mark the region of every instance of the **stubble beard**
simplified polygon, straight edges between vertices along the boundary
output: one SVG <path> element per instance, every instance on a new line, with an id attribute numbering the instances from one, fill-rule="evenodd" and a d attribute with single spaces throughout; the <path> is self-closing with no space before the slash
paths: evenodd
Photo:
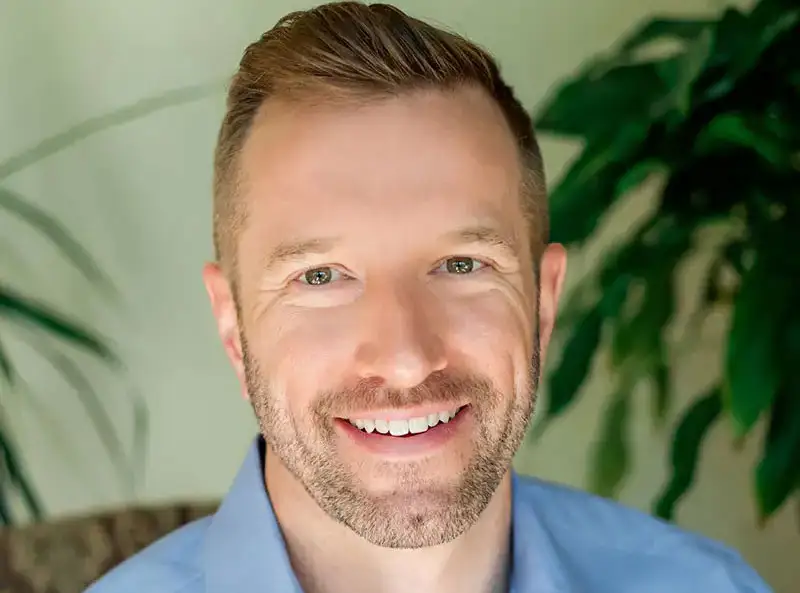
<path id="1" fill-rule="evenodd" d="M 267 380 L 251 353 L 241 331 L 243 359 L 249 396 L 264 439 L 279 460 L 325 513 L 374 545 L 390 548 L 419 548 L 443 544 L 460 536 L 477 521 L 509 469 L 514 455 L 523 441 L 534 407 L 540 367 L 537 334 L 529 377 L 509 398 L 498 392 L 489 380 L 476 374 L 435 373 L 417 388 L 401 391 L 377 389 L 365 383 L 351 390 L 321 394 L 310 412 L 297 419 L 270 392 Z M 386 466 L 386 472 L 391 470 L 396 486 L 389 493 L 372 494 L 362 487 L 359 478 L 337 458 L 332 410 L 343 405 L 367 409 L 381 405 L 396 406 L 420 403 L 451 403 L 462 400 L 467 393 L 476 429 L 472 457 L 454 483 L 425 481 L 425 469 L 412 464 Z M 496 413 L 504 403 L 506 411 L 500 418 Z M 299 430 L 299 420 L 311 429 Z"/>

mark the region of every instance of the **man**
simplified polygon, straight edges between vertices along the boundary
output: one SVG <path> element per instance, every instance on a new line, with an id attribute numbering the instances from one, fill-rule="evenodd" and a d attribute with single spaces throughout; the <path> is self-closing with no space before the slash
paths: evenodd
<path id="1" fill-rule="evenodd" d="M 630 510 L 566 488 L 516 476 L 509 468 L 532 416 L 540 368 L 552 330 L 565 270 L 564 248 L 549 243 L 542 164 L 529 117 L 502 80 L 491 57 L 468 41 L 413 19 L 391 6 L 344 2 L 290 14 L 247 49 L 231 87 L 216 153 L 214 220 L 217 261 L 204 269 L 204 278 L 224 348 L 259 421 L 261 432 L 217 514 L 172 533 L 111 573 L 90 590 L 94 593 L 417 592 L 757 593 L 768 589 L 732 551 Z"/>

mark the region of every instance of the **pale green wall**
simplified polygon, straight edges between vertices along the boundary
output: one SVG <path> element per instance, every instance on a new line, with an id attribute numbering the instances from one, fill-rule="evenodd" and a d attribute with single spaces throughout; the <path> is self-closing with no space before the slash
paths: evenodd
<path id="1" fill-rule="evenodd" d="M 200 266 L 210 254 L 210 184 L 212 147 L 224 104 L 221 91 L 214 96 L 96 136 L 7 180 L 7 185 L 56 213 L 90 247 L 125 295 L 123 305 L 112 306 L 85 287 L 45 242 L 7 219 L 0 219 L 1 275 L 94 323 L 117 340 L 138 388 L 146 399 L 151 415 L 147 466 L 137 499 L 151 501 L 219 496 L 224 492 L 255 429 L 248 406 L 239 399 L 237 386 L 220 349 L 200 279 Z M 0 3 L 0 161 L 82 120 L 171 88 L 216 80 L 231 73 L 244 47 L 287 10 L 308 7 L 309 2 L 284 0 L 141 0 L 134 2 L 83 0 L 44 2 L 13 0 Z M 709 0 L 405 0 L 401 7 L 464 32 L 493 51 L 527 106 L 536 105 L 551 84 L 592 53 L 607 47 L 629 26 L 650 11 L 696 13 L 720 4 Z M 2 402 L 23 445 L 26 460 L 50 512 L 61 515 L 117 504 L 127 499 L 74 397 L 47 367 L 16 341 L 15 349 L 36 399 L 18 393 Z M 680 522 L 736 546 L 782 593 L 788 593 L 800 548 L 798 528 L 788 510 L 763 532 L 755 529 L 748 474 L 756 441 L 737 454 L 730 449 L 730 434 L 717 429 L 701 467 L 701 483 L 682 508 Z M 587 451 L 608 384 L 600 368 L 581 405 L 553 428 L 541 444 L 520 454 L 519 468 L 578 486 L 583 483 Z M 645 509 L 663 477 L 664 437 L 651 431 L 644 402 L 634 440 L 637 471 L 625 488 L 623 500 Z M 129 420 L 122 381 L 98 370 L 92 374 L 124 437 L 129 438 Z M 677 388 L 688 398 L 712 366 L 714 332 L 710 332 L 707 353 L 682 359 Z M 544 149 L 550 176 L 556 175 L 572 152 L 571 147 L 545 140 Z M 578 278 L 588 259 L 574 259 L 569 279 Z M 19 258 L 5 257 L 6 240 L 13 240 Z M 624 212 L 609 232 L 618 232 L 628 216 Z"/>

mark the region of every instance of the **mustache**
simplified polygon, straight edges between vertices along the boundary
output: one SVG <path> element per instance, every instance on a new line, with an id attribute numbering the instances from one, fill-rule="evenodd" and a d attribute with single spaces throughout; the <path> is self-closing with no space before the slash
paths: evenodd
<path id="1" fill-rule="evenodd" d="M 444 371 L 436 371 L 427 377 L 423 383 L 408 389 L 387 388 L 380 385 L 380 380 L 363 379 L 352 387 L 337 391 L 326 392 L 321 395 L 314 407 L 317 414 L 324 417 L 339 416 L 355 409 L 362 410 L 393 408 L 403 408 L 421 405 L 441 404 L 443 408 L 453 407 L 461 403 L 486 401 L 495 397 L 496 389 L 488 378 L 475 374 L 462 374 Z"/>

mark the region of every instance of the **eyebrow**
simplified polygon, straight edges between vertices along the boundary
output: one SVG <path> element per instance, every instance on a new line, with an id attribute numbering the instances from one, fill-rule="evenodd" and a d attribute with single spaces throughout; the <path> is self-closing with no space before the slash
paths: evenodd
<path id="1" fill-rule="evenodd" d="M 326 237 L 301 240 L 291 240 L 280 243 L 265 257 L 262 269 L 265 273 L 276 269 L 286 264 L 301 261 L 309 255 L 322 255 L 331 252 L 342 239 L 335 237 Z M 445 235 L 446 240 L 461 244 L 471 244 L 478 243 L 500 248 L 512 255 L 516 255 L 517 245 L 513 239 L 492 227 L 483 225 L 477 225 L 463 228 Z"/>
<path id="2" fill-rule="evenodd" d="M 264 260 L 262 271 L 270 271 L 280 267 L 285 264 L 301 260 L 311 254 L 324 254 L 330 252 L 339 241 L 339 239 L 332 237 L 326 238 L 317 238 L 305 240 L 293 241 L 292 240 L 281 243 L 274 248 Z"/>
<path id="3" fill-rule="evenodd" d="M 476 243 L 485 244 L 494 247 L 499 247 L 513 254 L 516 254 L 518 246 L 516 241 L 511 237 L 490 226 L 480 225 L 463 228 L 449 234 L 448 237 L 452 241 L 460 243 Z"/>

